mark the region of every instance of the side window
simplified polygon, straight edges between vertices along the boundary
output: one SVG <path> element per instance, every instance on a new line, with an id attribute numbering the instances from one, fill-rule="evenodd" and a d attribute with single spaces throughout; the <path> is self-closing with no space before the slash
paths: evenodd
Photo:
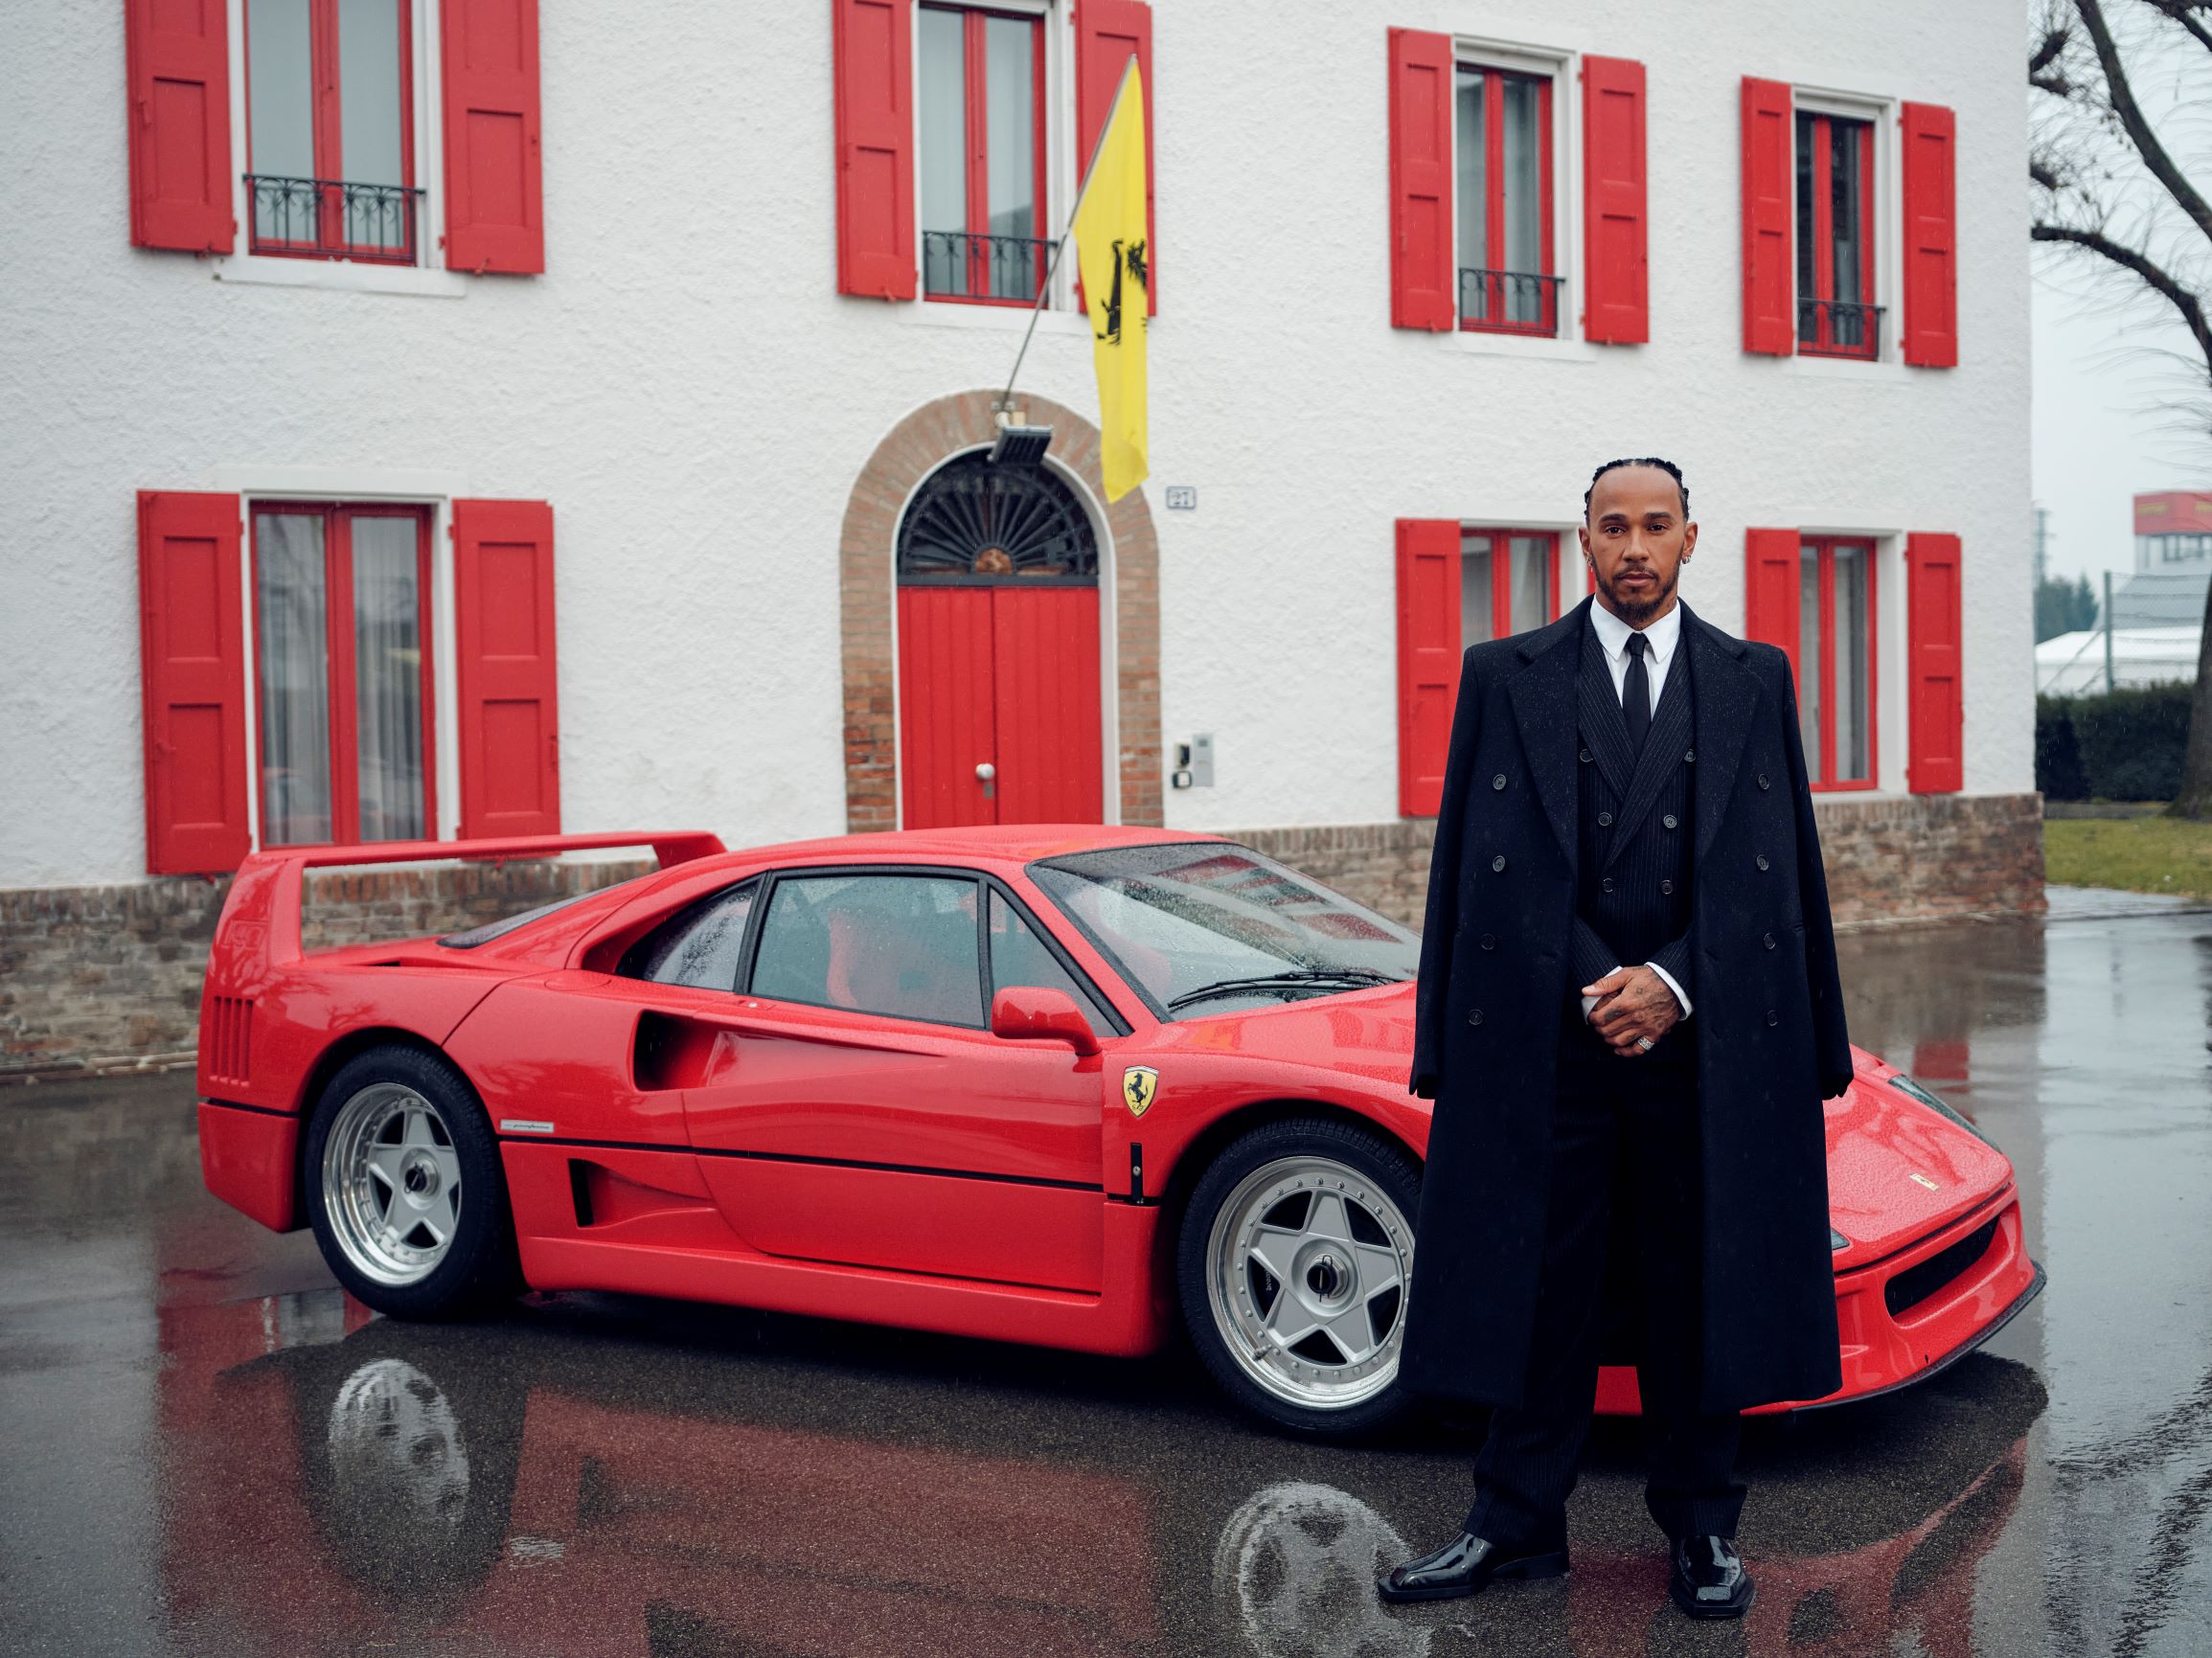
<path id="1" fill-rule="evenodd" d="M 754 878 L 696 900 L 650 933 L 627 953 L 619 968 L 620 975 L 652 982 L 730 991 L 735 989 L 747 923 L 761 884 Z"/>
<path id="2" fill-rule="evenodd" d="M 781 879 L 766 913 L 749 990 L 756 996 L 936 1022 L 983 1026 L 974 881 L 951 876 L 842 874 Z"/>
<path id="3" fill-rule="evenodd" d="M 1060 963 L 1021 914 L 994 889 L 989 899 L 991 965 L 992 992 L 1008 987 L 1038 987 L 1058 989 L 1069 995 L 1083 1012 L 1095 1035 L 1116 1034 L 1113 1023 L 1096 1002 Z"/>

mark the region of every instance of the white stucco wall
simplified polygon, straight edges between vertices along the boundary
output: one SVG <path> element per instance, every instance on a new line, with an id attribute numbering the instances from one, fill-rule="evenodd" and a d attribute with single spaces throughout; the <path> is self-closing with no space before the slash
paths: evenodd
<path id="1" fill-rule="evenodd" d="M 1902 531 L 1953 530 L 1965 538 L 1967 791 L 2032 787 L 2031 628 L 2027 598 L 2027 255 L 2018 4 L 1849 0 L 1752 8 L 1716 0 L 1402 0 L 1388 9 L 1157 0 L 1155 52 L 1160 314 L 1152 328 L 1152 506 L 1161 542 L 1163 740 L 1215 734 L 1219 785 L 1167 796 L 1175 827 L 1376 822 L 1397 815 L 1392 519 L 1407 514 L 1570 526 L 1591 465 L 1615 453 L 1660 451 L 1686 466 L 1704 540 L 1681 591 L 1723 627 L 1741 626 L 1746 524 L 1880 532 L 1880 747 L 1883 785 L 1904 785 Z M 410 294 L 239 283 L 239 265 L 129 248 L 121 6 L 0 7 L 4 332 L 0 367 L 0 888 L 132 879 L 144 871 L 134 491 L 143 488 L 332 488 L 549 499 L 557 516 L 564 821 L 574 829 L 695 823 L 744 841 L 839 831 L 844 824 L 836 546 L 849 488 L 879 438 L 929 397 L 1003 381 L 1021 317 L 836 296 L 830 7 L 704 0 L 623 7 L 543 0 L 545 276 L 420 280 Z M 1652 344 L 1509 350 L 1389 328 L 1385 25 L 1639 58 L 1648 66 Z M 1750 357 L 1740 352 L 1738 81 L 1743 74 L 1957 110 L 1960 367 L 1950 372 Z M 1063 316 L 1038 330 L 1023 384 L 1078 408 L 1096 407 L 1082 326 Z M 1197 512 L 1162 511 L 1165 484 L 1197 486 Z M 1877 208 L 1894 254 L 1895 197 Z"/>

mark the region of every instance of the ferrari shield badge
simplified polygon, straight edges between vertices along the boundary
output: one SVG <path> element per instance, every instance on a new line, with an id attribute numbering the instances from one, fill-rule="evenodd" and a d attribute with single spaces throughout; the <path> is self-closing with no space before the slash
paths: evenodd
<path id="1" fill-rule="evenodd" d="M 1158 1074 L 1154 1068 L 1141 1066 L 1130 1066 L 1124 1071 L 1123 1087 L 1125 1102 L 1133 1116 L 1142 1117 L 1155 1100 L 1158 1086 Z"/>

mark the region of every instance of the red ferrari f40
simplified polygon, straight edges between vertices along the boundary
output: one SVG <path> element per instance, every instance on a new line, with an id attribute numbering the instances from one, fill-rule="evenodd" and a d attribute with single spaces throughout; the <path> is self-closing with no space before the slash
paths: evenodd
<path id="1" fill-rule="evenodd" d="M 204 986 L 197 1080 L 203 1174 L 212 1192 L 271 1229 L 311 1227 L 332 1273 L 359 1301 L 397 1318 L 450 1318 L 528 1288 L 638 1292 L 1129 1356 L 1159 1350 L 1181 1327 L 1227 1394 L 1278 1425 L 1311 1433 L 1369 1430 L 1406 1408 L 1397 1372 L 1430 1102 L 1408 1094 L 1418 934 L 1247 847 L 1204 834 L 1081 825 L 1032 825 L 832 837 L 730 853 L 712 834 L 611 835 L 279 850 L 250 856 L 228 893 Z M 1843 1388 L 1821 1404 L 1866 1397 L 1923 1377 L 1981 1344 L 2039 1290 L 2010 1161 L 1957 1113 L 1894 1067 L 1861 1052 L 1850 1093 L 1825 1104 Z M 523 859 L 650 844 L 659 870 L 464 933 L 308 952 L 300 911 L 310 868 L 432 859 Z M 1633 1370 L 1607 1369 L 1599 1408 L 1636 1409 Z"/>

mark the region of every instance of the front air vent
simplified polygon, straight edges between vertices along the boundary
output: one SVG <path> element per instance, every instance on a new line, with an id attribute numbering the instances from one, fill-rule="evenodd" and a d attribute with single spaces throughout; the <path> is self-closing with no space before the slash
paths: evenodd
<path id="1" fill-rule="evenodd" d="M 210 1078 L 239 1083 L 250 1081 L 250 1038 L 254 1004 L 251 999 L 218 995 L 211 998 L 207 1032 L 203 1033 L 202 1052 Z"/>
<path id="2" fill-rule="evenodd" d="M 1906 1312 L 1936 1295 L 1981 1260 L 1995 1238 L 1999 1220 L 1994 1217 L 1970 1234 L 1927 1260 L 1895 1275 L 1884 1286 L 1885 1305 L 1893 1317 Z"/>

